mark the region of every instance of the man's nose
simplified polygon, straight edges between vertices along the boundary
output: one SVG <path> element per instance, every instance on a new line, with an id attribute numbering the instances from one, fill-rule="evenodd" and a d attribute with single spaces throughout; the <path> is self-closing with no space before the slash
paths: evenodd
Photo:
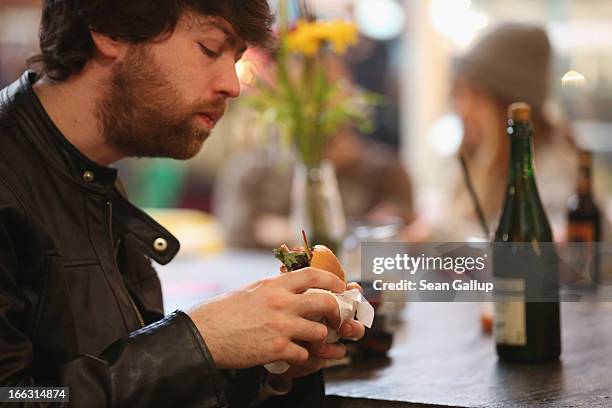
<path id="1" fill-rule="evenodd" d="M 218 93 L 222 93 L 226 98 L 237 98 L 240 94 L 241 88 L 236 69 L 235 64 L 228 64 L 226 68 L 221 72 L 217 78 L 217 84 L 216 89 Z"/>

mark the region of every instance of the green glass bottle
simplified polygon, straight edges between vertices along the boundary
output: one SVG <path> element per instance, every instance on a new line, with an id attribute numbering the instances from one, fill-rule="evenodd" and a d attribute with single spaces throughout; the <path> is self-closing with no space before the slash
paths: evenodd
<path id="1" fill-rule="evenodd" d="M 531 124 L 531 107 L 525 103 L 517 103 L 510 106 L 507 132 L 511 140 L 511 155 L 506 197 L 495 238 L 494 251 L 495 305 L 495 333 L 497 353 L 502 360 L 510 361 L 533 362 L 553 360 L 558 358 L 561 352 L 560 325 L 560 308 L 558 294 L 558 260 L 549 223 L 539 196 L 533 169 L 533 128 Z"/>

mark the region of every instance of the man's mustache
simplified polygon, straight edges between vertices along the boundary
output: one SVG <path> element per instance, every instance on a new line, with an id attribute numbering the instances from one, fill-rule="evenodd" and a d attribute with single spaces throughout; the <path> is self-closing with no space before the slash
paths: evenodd
<path id="1" fill-rule="evenodd" d="M 199 107 L 193 111 L 196 113 L 205 112 L 209 113 L 213 113 L 217 114 L 221 116 L 224 114 L 227 107 L 227 102 L 224 100 L 213 102 L 205 102 L 198 105 Z"/>

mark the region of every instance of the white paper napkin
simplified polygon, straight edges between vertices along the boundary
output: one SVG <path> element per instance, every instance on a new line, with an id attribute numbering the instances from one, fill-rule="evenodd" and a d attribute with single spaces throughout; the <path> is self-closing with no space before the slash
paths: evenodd
<path id="1" fill-rule="evenodd" d="M 329 291 L 321 289 L 310 289 L 303 293 L 324 293 L 332 295 L 336 301 L 338 305 L 340 317 L 340 323 L 338 329 L 345 320 L 352 319 L 359 321 L 359 322 L 370 329 L 374 318 L 374 309 L 362 295 L 358 289 L 354 289 L 346 291 L 340 294 L 333 293 Z M 277 361 L 263 366 L 272 374 L 282 374 L 288 370 L 289 364 L 283 361 Z M 330 328 L 326 340 L 327 343 L 333 343 L 339 340 L 340 336 L 337 330 Z M 322 319 L 318 318 L 319 319 L 312 319 L 318 321 Z"/>

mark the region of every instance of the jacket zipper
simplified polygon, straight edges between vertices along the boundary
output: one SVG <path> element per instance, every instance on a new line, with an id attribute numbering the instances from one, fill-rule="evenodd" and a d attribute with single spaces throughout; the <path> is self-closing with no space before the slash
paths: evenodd
<path id="1" fill-rule="evenodd" d="M 141 314 L 131 296 L 129 292 L 126 287 L 125 294 L 127 297 L 137 318 L 141 328 L 145 327 L 144 319 Z M 111 251 L 114 255 L 114 246 L 112 234 L 112 203 L 110 200 L 106 202 L 109 210 L 109 223 L 108 227 L 109 235 L 109 240 Z M 113 263 L 115 268 L 118 273 L 120 273 L 116 258 L 113 255 Z"/>

